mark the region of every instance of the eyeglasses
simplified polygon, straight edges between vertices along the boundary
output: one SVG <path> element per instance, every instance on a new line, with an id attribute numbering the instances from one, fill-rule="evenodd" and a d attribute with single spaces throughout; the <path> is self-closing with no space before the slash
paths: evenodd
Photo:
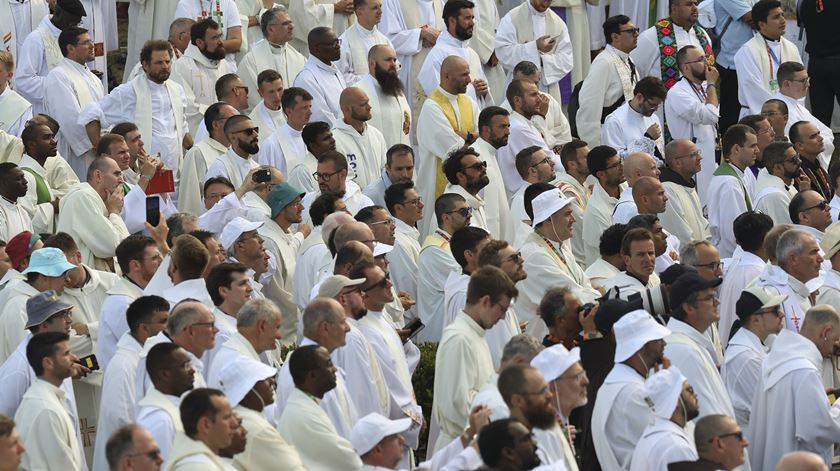
<path id="1" fill-rule="evenodd" d="M 821 211 L 826 211 L 829 207 L 828 203 L 824 200 L 821 201 L 821 202 L 816 205 L 802 209 L 800 212 L 804 212 L 808 211 L 812 209 L 818 209 Z"/>
<path id="2" fill-rule="evenodd" d="M 462 171 L 470 169 L 483 170 L 487 168 L 487 162 L 485 161 L 481 161 L 479 162 L 469 166 L 462 167 L 461 169 Z"/>
<path id="3" fill-rule="evenodd" d="M 764 134 L 771 133 L 775 136 L 775 132 L 771 125 L 767 129 L 759 131 L 757 131 L 757 134 Z"/>
<path id="4" fill-rule="evenodd" d="M 791 79 L 791 81 L 795 82 L 799 82 L 803 84 L 804 85 L 809 83 L 811 78 L 806 76 L 805 78 L 801 79 Z"/>
<path id="5" fill-rule="evenodd" d="M 239 90 L 244 90 L 247 95 L 249 92 L 249 87 L 247 86 L 234 86 L 232 90 L 234 91 Z"/>
<path id="6" fill-rule="evenodd" d="M 410 200 L 407 200 L 400 204 L 407 205 L 417 205 L 421 203 L 422 203 L 422 198 L 420 197 Z"/>
<path id="7" fill-rule="evenodd" d="M 246 128 L 241 130 L 235 131 L 233 131 L 233 134 L 245 133 L 246 135 L 251 136 L 259 133 L 259 127 L 253 127 L 251 128 Z"/>
<path id="8" fill-rule="evenodd" d="M 214 320 L 210 322 L 206 322 L 196 323 L 191 324 L 192 327 L 199 327 L 197 326 L 204 327 L 210 327 L 212 328 L 215 324 Z"/>
<path id="9" fill-rule="evenodd" d="M 383 288 L 383 289 L 388 287 L 389 279 L 389 275 L 386 274 L 384 278 L 381 280 L 365 288 L 362 288 L 361 291 L 366 292 L 372 291 L 373 290 L 377 288 Z"/>
<path id="10" fill-rule="evenodd" d="M 774 316 L 775 317 L 782 317 L 784 314 L 780 306 L 775 306 L 775 307 L 759 310 L 754 313 L 757 315 L 761 315 L 770 314 Z"/>
<path id="11" fill-rule="evenodd" d="M 701 57 L 695 60 L 691 61 L 684 62 L 684 64 L 690 64 L 703 62 L 704 63 L 708 63 L 709 61 L 708 57 L 704 56 Z"/>
<path id="12" fill-rule="evenodd" d="M 719 300 L 716 294 L 712 294 L 702 297 L 698 297 L 696 298 L 697 302 L 711 301 L 715 302 L 719 302 Z M 689 386 L 689 391 L 693 393 L 693 389 L 692 390 Z"/>
<path id="13" fill-rule="evenodd" d="M 382 224 L 391 225 L 395 225 L 395 219 L 392 217 L 387 218 L 387 219 L 380 221 L 368 223 L 369 226 L 379 225 Z"/>
<path id="14" fill-rule="evenodd" d="M 674 157 L 673 160 L 677 160 L 690 157 L 697 158 L 701 158 L 702 156 L 701 152 L 699 150 L 695 150 L 694 152 L 687 154 L 679 156 Z"/>
<path id="15" fill-rule="evenodd" d="M 521 252 L 516 252 L 507 258 L 506 261 L 512 262 L 516 262 L 517 263 L 523 261 L 524 259 L 521 254 Z"/>
<path id="16" fill-rule="evenodd" d="M 640 33 L 640 28 L 631 28 L 629 29 L 621 29 L 619 30 L 619 34 L 626 33 L 630 33 L 635 35 Z"/>
<path id="17" fill-rule="evenodd" d="M 466 218 L 471 216 L 473 211 L 473 207 L 464 207 L 459 209 L 448 211 L 444 214 L 459 213 L 462 217 Z"/>
<path id="18" fill-rule="evenodd" d="M 623 167 L 623 160 L 620 159 L 618 162 L 612 165 L 608 166 L 604 168 L 604 171 L 608 171 L 614 168 Z"/>
<path id="19" fill-rule="evenodd" d="M 694 264 L 693 266 L 696 268 L 707 268 L 713 271 L 715 271 L 722 267 L 722 262 L 720 261 L 714 261 L 716 262 L 711 262 L 704 264 Z"/>
<path id="20" fill-rule="evenodd" d="M 743 430 L 738 430 L 740 431 L 719 435 L 709 440 L 709 442 L 711 442 L 716 438 L 722 439 L 730 436 L 734 437 L 739 441 L 743 441 Z"/>
<path id="21" fill-rule="evenodd" d="M 62 311 L 55 314 L 51 316 L 49 320 L 58 319 L 67 320 L 71 320 L 72 318 L 72 313 L 71 309 L 67 309 L 67 310 Z"/>
<path id="22" fill-rule="evenodd" d="M 321 181 L 328 181 L 335 175 L 341 172 L 341 170 L 330 173 L 318 172 L 314 172 L 312 175 L 316 180 Z"/>
<path id="23" fill-rule="evenodd" d="M 150 460 L 154 461 L 161 457 L 161 451 L 158 447 L 148 452 L 144 452 L 129 454 L 125 456 L 132 458 L 141 456 L 145 456 Z"/>
<path id="24" fill-rule="evenodd" d="M 536 163 L 531 165 L 530 167 L 536 167 L 541 165 L 550 161 L 550 159 L 551 158 L 547 157 Z"/>

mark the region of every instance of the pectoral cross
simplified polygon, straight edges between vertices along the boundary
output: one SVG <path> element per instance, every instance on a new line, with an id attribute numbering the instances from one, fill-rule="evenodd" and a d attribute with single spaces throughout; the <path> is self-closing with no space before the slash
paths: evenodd
<path id="1" fill-rule="evenodd" d="M 88 422 L 87 418 L 79 418 L 80 432 L 82 436 L 83 447 L 87 448 L 88 447 L 92 446 L 92 442 L 91 435 L 96 433 L 96 426 L 88 426 Z"/>

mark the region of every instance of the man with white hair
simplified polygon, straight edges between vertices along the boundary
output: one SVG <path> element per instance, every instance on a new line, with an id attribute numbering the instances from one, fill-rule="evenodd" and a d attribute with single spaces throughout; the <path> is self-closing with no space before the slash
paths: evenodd
<path id="1" fill-rule="evenodd" d="M 408 430 L 412 424 L 411 419 L 407 418 L 391 420 L 377 413 L 371 413 L 361 418 L 354 426 L 350 434 L 349 441 L 364 463 L 363 469 L 396 469 L 403 457 L 402 449 L 407 445 L 402 434 Z"/>
<path id="2" fill-rule="evenodd" d="M 750 421 L 751 425 L 747 431 L 752 451 L 750 463 L 754 469 L 767 469 L 777 463 L 785 453 L 796 451 L 811 451 L 819 454 L 827 465 L 831 464 L 832 444 L 840 441 L 840 402 L 830 406 L 826 398 L 826 390 L 821 377 L 822 362 L 833 355 L 835 346 L 840 340 L 840 315 L 834 307 L 827 305 L 817 305 L 808 311 L 799 333 L 785 329 L 776 337 L 771 351 L 765 360 L 756 390 Z"/>
<path id="3" fill-rule="evenodd" d="M 617 470 L 629 470 L 634 450 L 653 414 L 645 400 L 644 382 L 652 368 L 656 368 L 664 362 L 664 340 L 671 332 L 653 319 L 646 311 L 636 310 L 622 316 L 613 326 L 616 343 L 615 364 L 598 392 L 592 417 L 591 428 L 598 459 L 604 469 Z"/>
<path id="4" fill-rule="evenodd" d="M 632 456 L 630 471 L 667 471 L 670 463 L 688 460 L 694 460 L 698 458 L 693 439 L 686 430 L 687 424 L 699 414 L 698 396 L 687 380 L 675 366 L 655 373 L 645 381 L 644 392 L 654 413 L 654 422 L 645 429 Z"/>

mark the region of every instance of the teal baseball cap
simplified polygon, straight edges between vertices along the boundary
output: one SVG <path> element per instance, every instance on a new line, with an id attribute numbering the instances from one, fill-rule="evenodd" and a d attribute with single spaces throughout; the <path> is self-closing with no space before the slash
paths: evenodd
<path id="1" fill-rule="evenodd" d="M 37 250 L 32 253 L 28 267 L 22 272 L 23 274 L 32 273 L 38 273 L 46 276 L 55 277 L 61 276 L 68 271 L 77 267 L 68 262 L 63 252 L 57 248 L 49 247 Z"/>
<path id="2" fill-rule="evenodd" d="M 271 210 L 271 217 L 274 218 L 281 210 L 287 206 L 297 197 L 302 197 L 305 195 L 305 191 L 301 190 L 286 182 L 274 185 L 267 198 L 267 203 Z"/>

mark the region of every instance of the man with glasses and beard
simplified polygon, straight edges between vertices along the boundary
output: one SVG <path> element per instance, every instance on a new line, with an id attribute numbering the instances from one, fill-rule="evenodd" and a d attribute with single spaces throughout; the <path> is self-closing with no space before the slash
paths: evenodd
<path id="1" fill-rule="evenodd" d="M 767 146 L 762 157 L 765 168 L 760 171 L 756 182 L 754 209 L 770 216 L 775 224 L 792 224 L 791 218 L 788 210 L 792 198 L 801 190 L 810 189 L 810 180 L 801 169 L 801 160 L 790 142 L 774 142 Z"/>
<path id="2" fill-rule="evenodd" d="M 404 85 L 400 79 L 396 51 L 389 45 L 381 44 L 372 46 L 367 56 L 368 60 L 367 64 L 369 73 L 363 76 L 356 85 L 364 91 L 370 99 L 371 113 L 372 117 L 369 124 L 382 132 L 388 145 L 403 144 L 408 145 L 412 122 L 410 107 L 404 91 Z"/>
<path id="3" fill-rule="evenodd" d="M 637 82 L 633 90 L 634 96 L 607 116 L 601 128 L 601 144 L 614 147 L 622 157 L 637 150 L 655 156 L 658 165 L 662 165 L 664 161 L 664 139 L 662 135 L 662 125 L 656 112 L 665 100 L 667 90 L 661 79 L 654 77 L 645 77 Z"/>
<path id="4" fill-rule="evenodd" d="M 444 190 L 444 194 L 449 193 L 457 194 L 463 197 L 468 205 L 472 208 L 472 224 L 487 231 L 493 236 L 497 238 L 501 236 L 501 227 L 497 227 L 494 232 L 488 227 L 484 200 L 479 192 L 491 183 L 487 173 L 487 162 L 481 159 L 478 154 L 472 147 L 464 149 L 460 149 L 450 154 L 442 167 L 449 183 Z"/>
<path id="5" fill-rule="evenodd" d="M 258 167 L 257 156 L 259 149 L 259 129 L 249 117 L 242 115 L 235 115 L 228 119 L 224 127 L 224 132 L 230 144 L 230 148 L 210 165 L 204 178 L 205 182 L 209 178 L 221 176 L 225 177 L 237 188 L 241 187 L 252 170 Z"/>
<path id="6" fill-rule="evenodd" d="M 626 180 L 623 170 L 623 159 L 615 149 L 609 146 L 604 145 L 595 147 L 590 151 L 586 158 L 587 164 L 590 174 L 596 177 L 598 181 L 594 186 L 586 207 L 582 223 L 582 233 L 584 238 L 585 262 L 584 266 L 588 266 L 595 262 L 600 256 L 598 244 L 600 237 L 604 230 L 612 224 L 612 214 L 622 191 L 622 185 Z"/>
<path id="7" fill-rule="evenodd" d="M 318 184 L 318 190 L 306 194 L 302 201 L 304 206 L 303 223 L 310 224 L 309 206 L 324 192 L 335 192 L 341 194 L 347 210 L 351 215 L 355 215 L 362 208 L 373 205 L 372 201 L 362 193 L 360 187 L 352 179 L 348 178 L 348 165 L 346 157 L 339 152 L 333 150 L 323 153 L 318 157 L 317 170 L 313 175 Z"/>
<path id="8" fill-rule="evenodd" d="M 487 166 L 487 175 L 491 182 L 504 182 L 497 156 L 497 151 L 507 145 L 510 131 L 510 114 L 506 109 L 495 106 L 487 106 L 479 115 L 478 123 L 479 137 L 472 145 L 473 149 L 480 155 L 484 156 Z M 487 223 L 491 232 L 500 236 L 508 232 L 510 205 L 504 185 L 489 185 L 480 192 L 486 204 Z"/>
<path id="9" fill-rule="evenodd" d="M 187 104 L 183 87 L 170 77 L 172 64 L 170 45 L 166 40 L 153 40 L 146 43 L 141 52 L 141 61 L 144 73 L 131 81 L 120 85 L 99 101 L 90 103 L 81 112 L 79 122 L 85 124 L 87 134 L 93 147 L 98 147 L 102 127 L 110 127 L 119 123 L 130 122 L 137 124 L 141 134 L 152 143 L 148 153 L 153 154 L 159 153 L 166 167 L 172 169 L 179 169 L 184 150 L 192 147 L 193 141 L 187 122 Z M 178 188 L 179 177 L 176 171 L 174 187 Z"/>
<path id="10" fill-rule="evenodd" d="M 195 136 L 207 107 L 217 101 L 214 87 L 218 79 L 224 75 L 235 72 L 235 67 L 225 59 L 224 33 L 217 22 L 210 18 L 206 18 L 195 23 L 190 30 L 191 42 L 182 57 L 172 67 L 172 77 L 185 88 L 187 103 L 187 112 L 186 116 L 191 134 Z"/>
<path id="11" fill-rule="evenodd" d="M 677 54 L 678 67 L 683 76 L 668 92 L 664 105 L 669 131 L 673 139 L 693 139 L 697 145 L 702 157 L 702 167 L 696 177 L 701 193 L 705 198 L 705 190 L 709 184 L 716 166 L 715 155 L 718 142 L 719 98 L 715 87 L 720 75 L 716 67 L 710 64 L 704 50 L 693 45 L 688 45 L 679 50 Z"/>
<path id="12" fill-rule="evenodd" d="M 632 457 L 630 471 L 667 471 L 670 463 L 695 460 L 698 458 L 693 439 L 686 430 L 686 425 L 699 415 L 698 396 L 687 380 L 675 366 L 656 373 L 646 380 L 644 388 L 645 400 L 653 410 L 654 422 L 645 429 Z"/>
<path id="13" fill-rule="evenodd" d="M 485 465 L 497 469 L 531 470 L 540 466 L 540 460 L 537 454 L 537 445 L 532 434 L 524 424 L 514 419 L 499 419 L 483 427 L 478 437 L 478 446 L 481 453 L 481 458 Z"/>
<path id="14" fill-rule="evenodd" d="M 309 57 L 303 68 L 295 79 L 293 84 L 310 92 L 313 96 L 311 121 L 324 121 L 332 125 L 336 125 L 340 122 L 342 114 L 339 98 L 342 92 L 347 86 L 342 73 L 334 64 L 339 60 L 341 55 L 340 48 L 341 40 L 337 38 L 335 32 L 329 27 L 320 26 L 312 29 L 308 34 Z"/>

